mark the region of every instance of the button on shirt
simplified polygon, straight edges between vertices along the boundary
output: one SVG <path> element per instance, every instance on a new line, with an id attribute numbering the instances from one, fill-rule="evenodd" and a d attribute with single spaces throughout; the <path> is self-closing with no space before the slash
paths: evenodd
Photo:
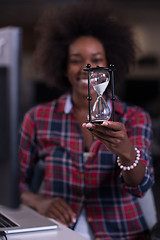
<path id="1" fill-rule="evenodd" d="M 61 197 L 66 201 L 77 214 L 77 219 L 80 214 L 82 209 L 85 208 L 86 215 L 91 228 L 96 239 L 115 240 L 122 239 L 142 239 L 141 232 L 145 231 L 147 228 L 137 197 L 142 196 L 154 183 L 153 170 L 150 148 L 152 134 L 150 117 L 145 111 L 138 107 L 129 106 L 121 102 L 116 97 L 115 106 L 115 120 L 120 121 L 125 124 L 128 135 L 133 145 L 139 149 L 141 153 L 141 160 L 146 165 L 146 170 L 144 178 L 141 184 L 135 187 L 131 187 L 126 185 L 121 175 L 121 171 L 117 165 L 116 160 L 116 156 L 107 150 L 105 146 L 98 140 L 94 141 L 90 149 L 91 154 L 85 163 L 84 158 L 84 142 L 80 126 L 74 114 L 71 102 L 71 95 L 67 92 L 57 100 L 34 107 L 25 115 L 21 130 L 21 135 L 19 151 L 19 156 L 21 172 L 20 181 L 20 187 L 21 191 L 30 190 L 34 168 L 39 159 L 43 160 L 45 167 L 44 186 L 42 194 L 47 197 Z M 137 237 L 139 233 L 140 238 Z"/>

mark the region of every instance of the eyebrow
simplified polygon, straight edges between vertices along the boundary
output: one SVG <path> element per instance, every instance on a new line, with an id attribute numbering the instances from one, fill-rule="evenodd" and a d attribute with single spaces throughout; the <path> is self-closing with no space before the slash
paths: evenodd
<path id="1" fill-rule="evenodd" d="M 80 56 L 82 54 L 77 53 L 74 53 L 70 54 L 70 56 Z M 103 53 L 99 52 L 91 54 L 94 56 L 100 55 L 103 55 Z"/>
<path id="2" fill-rule="evenodd" d="M 73 54 L 69 54 L 69 56 L 80 56 L 80 54 L 76 53 L 71 53 Z"/>

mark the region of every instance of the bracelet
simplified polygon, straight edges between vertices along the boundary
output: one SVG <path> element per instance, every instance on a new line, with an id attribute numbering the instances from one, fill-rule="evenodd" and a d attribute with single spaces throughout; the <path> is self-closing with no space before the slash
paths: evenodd
<path id="1" fill-rule="evenodd" d="M 140 149 L 139 151 L 137 147 L 134 148 L 136 152 L 136 158 L 134 163 L 129 166 L 125 166 L 121 164 L 119 155 L 117 158 L 117 163 L 121 170 L 122 168 L 124 171 L 128 170 L 129 171 L 137 166 L 138 163 L 140 159 Z"/>

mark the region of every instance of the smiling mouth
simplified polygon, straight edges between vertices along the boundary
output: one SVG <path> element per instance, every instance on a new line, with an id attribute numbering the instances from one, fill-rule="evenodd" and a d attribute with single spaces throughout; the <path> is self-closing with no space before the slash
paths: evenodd
<path id="1" fill-rule="evenodd" d="M 88 79 L 80 79 L 81 82 L 88 85 Z"/>

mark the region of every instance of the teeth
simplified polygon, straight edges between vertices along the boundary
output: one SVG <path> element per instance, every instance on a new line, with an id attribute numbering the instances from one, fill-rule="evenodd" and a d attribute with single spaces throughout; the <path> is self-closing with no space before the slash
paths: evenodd
<path id="1" fill-rule="evenodd" d="M 86 84 L 88 84 L 88 79 L 81 79 L 81 83 L 82 82 Z"/>

